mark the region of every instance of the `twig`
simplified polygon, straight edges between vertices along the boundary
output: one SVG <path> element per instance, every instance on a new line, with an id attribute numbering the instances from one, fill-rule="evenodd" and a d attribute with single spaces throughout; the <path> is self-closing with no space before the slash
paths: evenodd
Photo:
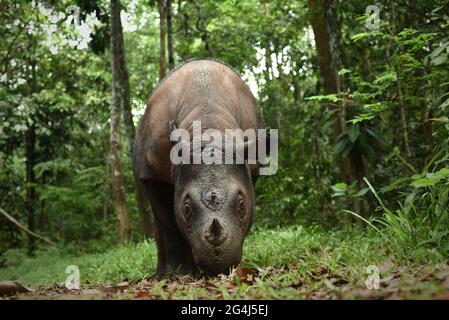
<path id="1" fill-rule="evenodd" d="M 50 240 L 31 231 L 18 222 L 18 221 L 4 210 L 5 209 L 0 208 L 0 212 L 10 221 L 18 227 L 23 230 L 27 233 L 34 237 L 46 242 L 52 245 L 57 246 L 59 246 L 58 245 Z"/>
<path id="2" fill-rule="evenodd" d="M 413 173 L 417 174 L 418 172 L 414 166 L 408 162 L 407 161 L 406 159 L 399 154 L 399 152 L 395 153 L 395 155 L 410 169 Z"/>

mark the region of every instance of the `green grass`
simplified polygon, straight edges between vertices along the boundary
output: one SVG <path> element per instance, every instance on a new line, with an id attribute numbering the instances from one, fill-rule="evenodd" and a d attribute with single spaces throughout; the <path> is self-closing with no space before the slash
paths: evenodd
<path id="1" fill-rule="evenodd" d="M 12 265 L 0 270 L 0 280 L 17 280 L 27 285 L 49 285 L 64 282 L 68 275 L 65 272 L 67 266 L 72 265 L 78 266 L 80 273 L 82 284 L 89 284 L 113 283 L 122 281 L 126 279 L 130 281 L 137 281 L 141 279 L 148 278 L 154 272 L 156 265 L 156 245 L 152 242 L 143 242 L 136 244 L 128 244 L 115 247 L 103 253 L 78 256 L 67 255 L 60 251 L 52 250 L 39 253 L 35 258 L 25 258 L 17 265 Z"/>
<path id="2" fill-rule="evenodd" d="M 130 298 L 138 291 L 143 280 L 150 280 L 151 296 L 164 299 L 181 298 L 222 298 L 226 299 L 245 298 L 284 299 L 313 298 L 317 292 L 346 292 L 344 297 L 354 290 L 366 290 L 364 283 L 368 275 L 366 269 L 370 265 L 379 266 L 383 277 L 402 269 L 402 275 L 416 277 L 403 281 L 414 284 L 409 288 L 414 296 L 425 291 L 414 292 L 418 282 L 415 270 L 420 270 L 424 265 L 409 263 L 399 265 L 393 254 L 393 246 L 375 230 L 356 227 L 347 227 L 342 229 L 326 230 L 318 226 L 308 227 L 292 226 L 287 228 L 267 229 L 255 228 L 245 242 L 242 267 L 254 270 L 257 274 L 253 282 L 242 281 L 239 275 L 197 279 L 186 277 L 173 281 L 166 280 L 158 281 L 151 279 L 156 267 L 156 247 L 153 241 L 114 247 L 104 253 L 79 256 L 71 256 L 56 250 L 41 252 L 35 258 L 9 259 L 10 266 L 0 269 L 0 280 L 17 280 L 25 285 L 50 287 L 55 284 L 63 283 L 68 275 L 65 272 L 67 265 L 77 265 L 80 270 L 82 287 L 86 288 L 98 285 L 114 284 L 127 280 L 131 285 L 128 294 L 120 293 L 115 297 Z M 426 285 L 431 292 L 440 292 L 444 289 L 439 282 Z M 444 259 L 427 261 L 427 265 L 436 264 Z M 348 286 L 349 291 L 340 288 L 341 283 Z"/>
<path id="3" fill-rule="evenodd" d="M 324 267 L 336 271 L 347 266 L 352 266 L 355 271 L 357 266 L 361 267 L 381 261 L 386 258 L 387 253 L 383 250 L 378 250 L 382 245 L 374 233 L 364 229 L 356 228 L 342 230 L 326 231 L 316 227 L 304 228 L 300 226 L 294 226 L 287 228 L 269 229 L 257 229 L 245 240 L 243 266 L 254 268 L 294 269 L 301 273 L 320 267 Z M 64 270 L 70 265 L 77 265 L 80 270 L 82 283 L 112 283 L 127 280 L 132 282 L 147 278 L 154 274 L 156 265 L 156 247 L 153 241 L 129 244 L 112 248 L 104 253 L 79 256 L 66 255 L 62 252 L 54 250 L 39 253 L 36 258 L 24 258 L 10 266 L 0 270 L 0 280 L 13 279 L 31 285 L 50 285 L 54 283 L 63 282 L 67 275 Z"/>

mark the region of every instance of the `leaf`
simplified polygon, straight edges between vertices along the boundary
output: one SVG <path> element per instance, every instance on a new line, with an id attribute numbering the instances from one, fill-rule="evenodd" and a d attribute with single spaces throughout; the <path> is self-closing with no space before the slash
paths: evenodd
<path id="1" fill-rule="evenodd" d="M 421 178 L 412 182 L 410 185 L 416 187 L 422 187 L 431 186 L 435 185 L 438 181 L 438 180 L 425 177 L 426 178 Z"/>
<path id="2" fill-rule="evenodd" d="M 435 66 L 441 65 L 442 64 L 446 62 L 447 60 L 447 55 L 441 55 L 431 60 L 431 64 Z"/>
<path id="3" fill-rule="evenodd" d="M 348 144 L 342 152 L 342 154 L 341 152 L 342 157 L 347 157 L 351 151 L 353 146 L 350 144 Z"/>
<path id="4" fill-rule="evenodd" d="M 392 190 L 397 186 L 404 182 L 409 180 L 411 178 L 407 177 L 401 177 L 395 180 L 387 186 L 384 187 L 380 189 L 381 193 L 384 193 Z"/>
<path id="5" fill-rule="evenodd" d="M 336 192 L 332 194 L 331 197 L 334 198 L 344 196 L 346 195 L 346 193 Z"/>
<path id="6" fill-rule="evenodd" d="M 338 71 L 338 75 L 341 76 L 342 76 L 348 73 L 350 73 L 352 72 L 348 69 L 342 68 L 342 69 Z"/>
<path id="7" fill-rule="evenodd" d="M 445 49 L 447 48 L 443 45 L 441 45 L 439 46 L 430 54 L 430 58 L 433 59 L 439 56 L 441 52 Z"/>
<path id="8" fill-rule="evenodd" d="M 388 70 L 374 80 L 373 84 L 379 84 L 387 82 L 393 82 L 397 81 L 397 76 L 396 72 L 391 70 Z"/>
<path id="9" fill-rule="evenodd" d="M 248 285 L 252 285 L 254 284 L 254 280 L 257 276 L 259 272 L 255 269 L 246 268 L 242 267 L 238 267 L 240 268 L 235 269 L 234 280 L 236 283 L 245 283 Z"/>
<path id="10" fill-rule="evenodd" d="M 337 154 L 341 154 L 346 147 L 348 142 L 348 139 L 344 139 L 344 138 L 338 141 L 334 147 L 334 152 Z"/>
<path id="11" fill-rule="evenodd" d="M 108 293 L 114 293 L 120 291 L 122 291 L 128 288 L 129 286 L 128 282 L 123 282 L 116 285 L 110 286 L 105 286 L 102 290 Z"/>
<path id="12" fill-rule="evenodd" d="M 378 131 L 372 127 L 366 127 L 365 130 L 367 133 L 379 142 L 381 143 L 385 143 L 385 140 L 381 132 Z"/>
<path id="13" fill-rule="evenodd" d="M 368 186 L 367 188 L 364 188 L 360 190 L 356 193 L 356 197 L 361 197 L 365 195 L 369 190 Z"/>
<path id="14" fill-rule="evenodd" d="M 352 40 L 355 42 L 362 40 L 366 38 L 373 37 L 373 38 L 382 34 L 380 32 L 371 30 L 372 31 L 360 33 L 355 35 L 351 37 L 351 41 Z"/>
<path id="15" fill-rule="evenodd" d="M 332 197 L 336 197 L 343 196 L 346 194 L 346 189 L 347 191 L 348 186 L 346 183 L 342 182 L 343 183 L 338 183 L 332 186 L 331 185 L 331 189 L 335 192 L 332 195 Z"/>
<path id="16" fill-rule="evenodd" d="M 354 143 L 358 138 L 360 134 L 359 124 L 355 124 L 351 126 L 350 127 L 348 130 L 348 136 L 351 142 Z"/>
<path id="17" fill-rule="evenodd" d="M 147 290 L 139 290 L 138 292 L 137 290 L 135 297 L 138 298 L 148 298 L 150 296 L 150 292 Z"/>
<path id="18" fill-rule="evenodd" d="M 350 120 L 349 121 L 353 124 L 354 124 L 365 121 L 373 119 L 375 116 L 375 114 L 373 113 L 361 113 L 361 114 L 354 116 L 354 118 Z"/>
<path id="19" fill-rule="evenodd" d="M 444 116 L 437 118 L 433 118 L 429 119 L 429 120 L 437 122 L 449 122 L 449 118 L 445 116 Z"/>
<path id="20" fill-rule="evenodd" d="M 443 292 L 445 293 L 440 293 L 432 297 L 433 300 L 449 300 L 449 292 Z"/>
<path id="21" fill-rule="evenodd" d="M 445 108 L 449 106 L 449 99 L 446 100 L 446 101 L 442 103 L 439 107 L 440 109 L 445 110 Z"/>
<path id="22" fill-rule="evenodd" d="M 436 175 L 441 179 L 445 178 L 445 177 L 449 176 L 449 168 L 444 168 L 440 169 L 440 170 L 436 172 Z"/>
<path id="23" fill-rule="evenodd" d="M 13 130 L 19 132 L 23 132 L 27 130 L 27 126 L 22 124 L 16 124 L 15 126 L 14 124 Z"/>
<path id="24" fill-rule="evenodd" d="M 308 97 L 307 96 L 306 100 L 315 101 L 325 101 L 338 102 L 340 99 L 337 94 L 330 94 L 326 95 L 319 95 Z"/>

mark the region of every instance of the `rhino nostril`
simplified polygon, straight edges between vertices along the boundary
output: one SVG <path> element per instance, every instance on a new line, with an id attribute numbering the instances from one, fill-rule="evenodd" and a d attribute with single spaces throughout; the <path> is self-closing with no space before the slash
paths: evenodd
<path id="1" fill-rule="evenodd" d="M 222 226 L 217 218 L 214 218 L 206 233 L 205 237 L 208 242 L 214 245 L 217 245 L 223 242 L 226 238 L 226 237 L 223 226 Z"/>

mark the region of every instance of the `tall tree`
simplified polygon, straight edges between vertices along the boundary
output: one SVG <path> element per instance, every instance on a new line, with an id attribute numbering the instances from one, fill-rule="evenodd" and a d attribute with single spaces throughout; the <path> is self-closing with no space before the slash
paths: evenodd
<path id="1" fill-rule="evenodd" d="M 166 33 L 166 4 L 167 6 L 166 0 L 158 0 L 158 5 L 160 21 L 160 62 L 159 77 L 161 81 L 164 77 L 166 72 L 166 47 L 165 43 Z"/>
<path id="2" fill-rule="evenodd" d="M 28 222 L 28 229 L 33 232 L 35 231 L 35 211 L 36 201 L 35 182 L 36 182 L 34 170 L 35 160 L 35 146 L 36 138 L 35 125 L 31 124 L 28 128 L 26 134 L 26 191 Z M 34 255 L 35 247 L 35 239 L 32 235 L 28 234 L 28 253 L 30 256 Z"/>
<path id="3" fill-rule="evenodd" d="M 117 66 L 119 69 L 119 79 L 121 91 L 121 106 L 123 114 L 125 129 L 129 148 L 130 160 L 133 156 L 134 150 L 135 130 L 136 131 L 133 119 L 130 95 L 130 87 L 128 70 L 126 62 L 126 57 L 124 44 L 123 31 L 121 20 L 119 20 L 116 34 L 117 46 Z M 143 192 L 144 192 L 136 176 L 134 176 L 134 184 L 138 209 L 139 213 L 140 227 L 143 234 L 147 237 L 153 237 L 154 225 L 150 204 Z"/>
<path id="4" fill-rule="evenodd" d="M 404 149 L 408 158 L 412 157 L 412 150 L 409 141 L 408 124 L 407 119 L 406 104 L 404 100 L 403 85 L 399 76 L 396 82 L 396 91 L 399 99 L 400 121 L 401 125 L 402 137 Z M 390 35 L 392 40 L 396 35 L 396 12 L 395 5 L 393 1 L 389 1 L 389 4 L 391 13 L 390 15 L 391 19 L 390 23 L 391 27 Z M 391 39 L 386 47 L 387 62 L 397 75 L 398 74 L 396 66 L 392 60 L 391 54 L 392 44 Z"/>
<path id="5" fill-rule="evenodd" d="M 337 72 L 342 68 L 339 47 L 339 30 L 336 15 L 336 0 L 308 0 L 310 19 L 315 38 L 320 79 L 325 94 L 331 94 L 340 93 L 343 89 L 343 83 Z M 337 156 L 341 174 L 346 182 L 351 182 L 351 180 L 358 180 L 360 187 L 363 182 L 362 179 L 365 173 L 364 162 L 361 154 L 357 148 L 352 148 L 348 158 Z M 328 104 L 329 111 L 337 107 L 336 116 L 333 126 L 333 137 L 335 141 L 346 131 L 346 107 L 344 103 L 339 104 Z"/>
<path id="6" fill-rule="evenodd" d="M 36 126 L 34 122 L 35 121 L 34 117 L 31 117 L 27 125 L 25 148 L 26 158 L 26 205 L 28 217 L 28 228 L 31 232 L 35 232 L 36 228 L 36 177 L 34 169 L 36 162 Z M 37 81 L 36 66 L 36 62 L 32 57 L 29 61 L 31 68 L 31 74 L 30 89 L 31 95 L 37 91 L 36 85 Z M 28 255 L 33 256 L 35 252 L 35 237 L 28 233 Z"/>
<path id="7" fill-rule="evenodd" d="M 119 0 L 111 0 L 111 52 L 112 86 L 111 120 L 110 129 L 111 176 L 112 189 L 113 193 L 113 201 L 115 209 L 119 222 L 119 238 L 120 242 L 124 242 L 130 238 L 130 211 L 128 202 L 126 197 L 126 193 L 123 179 L 121 158 L 120 154 L 121 150 L 120 143 L 120 121 L 121 111 L 125 97 L 122 95 L 127 91 L 124 87 L 123 82 L 123 68 L 121 62 L 124 62 L 123 35 L 120 14 L 120 4 Z"/>
<path id="8" fill-rule="evenodd" d="M 264 39 L 263 44 L 265 51 L 265 64 L 266 66 L 264 71 L 265 81 L 267 84 L 270 83 L 271 79 L 272 69 L 271 46 L 271 37 L 267 36 L 265 40 Z M 266 19 L 269 19 L 270 13 L 269 3 L 265 2 L 264 5 L 264 15 Z"/>
<path id="9" fill-rule="evenodd" d="M 172 0 L 167 0 L 166 6 L 167 20 L 167 39 L 168 59 L 168 66 L 170 70 L 174 68 L 175 63 L 174 56 L 173 40 L 172 19 Z"/>

